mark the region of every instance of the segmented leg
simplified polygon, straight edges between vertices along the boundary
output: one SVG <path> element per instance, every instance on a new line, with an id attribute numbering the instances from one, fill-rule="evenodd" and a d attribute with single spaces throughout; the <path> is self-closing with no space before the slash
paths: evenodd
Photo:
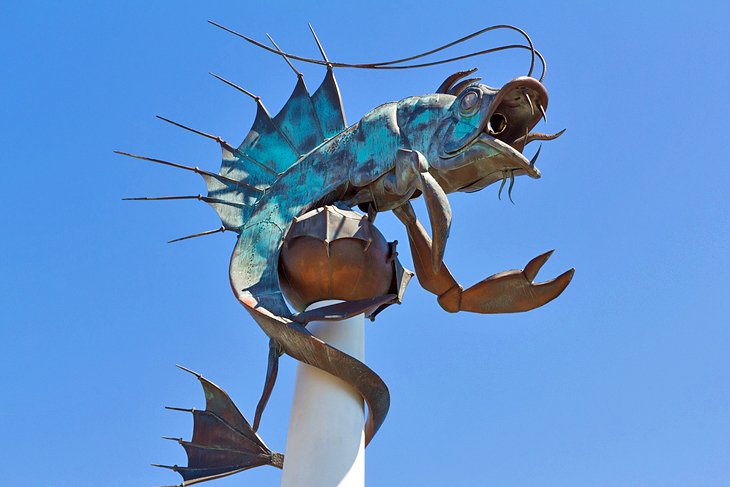
<path id="1" fill-rule="evenodd" d="M 406 225 L 417 278 L 424 289 L 437 295 L 439 304 L 448 312 L 466 311 L 486 314 L 493 313 L 510 313 L 527 311 L 541 306 L 559 296 L 569 284 L 574 274 L 574 269 L 570 269 L 553 280 L 542 283 L 533 282 L 539 270 L 551 255 L 552 251 L 543 254 L 531 260 L 523 270 L 510 270 L 493 275 L 465 290 L 454 278 L 445 265 L 436 271 L 432 266 L 433 248 L 431 241 L 422 225 L 418 221 L 410 202 L 392 211 Z"/>
<path id="2" fill-rule="evenodd" d="M 438 270 L 441 266 L 446 244 L 450 230 L 451 220 L 451 209 L 445 192 L 429 172 L 429 165 L 425 157 L 418 151 L 403 149 L 397 151 L 394 170 L 383 177 L 374 187 L 373 193 L 376 205 L 380 211 L 397 208 L 407 203 L 417 189 L 423 194 L 428 212 L 432 230 L 433 252 L 431 252 L 431 265 L 434 271 Z"/>

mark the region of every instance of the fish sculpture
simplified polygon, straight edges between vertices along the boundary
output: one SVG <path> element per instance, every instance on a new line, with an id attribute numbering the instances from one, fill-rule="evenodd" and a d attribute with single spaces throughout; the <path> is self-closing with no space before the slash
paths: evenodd
<path id="1" fill-rule="evenodd" d="M 188 467 L 169 467 L 181 474 L 184 486 L 234 473 L 259 465 L 283 466 L 284 456 L 270 451 L 256 433 L 277 374 L 279 357 L 284 354 L 336 376 L 353 387 L 367 403 L 366 444 L 370 441 L 386 417 L 390 401 L 388 389 L 380 377 L 363 363 L 312 335 L 307 329 L 308 321 L 337 319 L 400 300 L 400 289 L 393 294 L 296 313 L 289 309 L 279 284 L 279 254 L 288 232 L 299 216 L 330 204 L 343 209 L 358 207 L 372 223 L 379 212 L 392 211 L 406 227 L 417 279 L 423 288 L 436 295 L 440 305 L 448 312 L 465 311 L 484 314 L 524 312 L 541 306 L 561 295 L 572 279 L 574 268 L 547 282 L 535 283 L 536 275 L 553 251 L 535 257 L 522 269 L 498 273 L 464 290 L 442 262 L 453 216 L 447 195 L 456 192 L 474 193 L 500 181 L 499 197 L 508 180 L 510 201 L 516 176 L 541 177 L 536 164 L 540 149 L 529 160 L 523 152 L 532 141 L 555 139 L 565 131 L 549 134 L 531 131 L 543 119 L 547 120 L 548 94 L 543 82 L 546 62 L 523 30 L 507 25 L 492 26 L 425 53 L 387 62 L 356 64 L 331 62 L 312 28 L 322 61 L 285 52 L 272 40 L 273 48 L 211 21 L 215 25 L 285 59 L 298 77 L 293 92 L 278 114 L 272 116 L 258 96 L 217 75 L 212 75 L 251 98 L 258 106 L 253 126 L 237 147 L 215 136 L 159 116 L 165 121 L 214 141 L 222 148 L 222 165 L 217 173 L 164 160 L 120 152 L 120 154 L 195 172 L 205 180 L 208 195 L 131 198 L 144 200 L 197 199 L 212 205 L 222 221 L 222 227 L 178 240 L 226 231 L 238 235 L 230 263 L 230 284 L 236 297 L 270 339 L 268 366 L 263 392 L 251 427 L 224 391 L 195 372 L 205 390 L 206 410 L 191 410 L 196 420 L 192 442 L 177 439 L 188 452 Z M 459 71 L 447 77 L 433 92 L 376 106 L 353 125 L 347 123 L 334 70 L 347 68 L 382 70 L 426 67 L 510 49 L 528 50 L 532 55 L 529 72 L 497 88 L 480 83 L 481 78 L 468 78 L 476 69 Z M 516 30 L 527 43 L 502 46 L 438 61 L 418 64 L 408 63 L 496 29 Z M 293 60 L 324 66 L 327 75 L 311 95 Z M 419 221 L 409 200 L 423 196 L 432 230 L 430 236 Z M 537 58 L 544 68 L 539 79 L 532 76 Z"/>

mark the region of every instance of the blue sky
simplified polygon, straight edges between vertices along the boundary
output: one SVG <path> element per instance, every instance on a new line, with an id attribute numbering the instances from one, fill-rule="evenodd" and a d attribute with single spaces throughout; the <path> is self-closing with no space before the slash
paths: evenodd
<path id="1" fill-rule="evenodd" d="M 569 129 L 560 140 L 545 144 L 539 162 L 544 178 L 516 181 L 514 206 L 497 198 L 497 187 L 450 197 L 455 217 L 445 261 L 465 286 L 501 270 L 520 267 L 546 249 L 558 249 L 539 276 L 547 280 L 571 266 L 577 269 L 573 283 L 559 299 L 531 313 L 496 316 L 446 314 L 414 280 L 402 306 L 389 310 L 368 328 L 367 359 L 393 392 L 391 413 L 367 453 L 368 485 L 631 486 L 730 486 L 730 336 L 727 273 L 730 268 L 730 165 L 725 150 L 730 9 L 722 2 L 618 2 L 549 4 L 535 1 L 450 4 L 435 2 L 377 2 L 115 2 L 3 2 L 0 6 L 0 70 L 2 74 L 2 238 L 0 242 L 0 369 L 3 373 L 0 467 L 5 485 L 114 486 L 174 484 L 178 476 L 147 466 L 152 462 L 184 464 L 183 450 L 158 436 L 189 436 L 190 417 L 161 409 L 163 405 L 202 407 L 203 397 L 195 380 L 174 368 L 175 362 L 191 367 L 226 388 L 249 418 L 258 398 L 265 368 L 266 338 L 229 291 L 226 267 L 235 238 L 226 234 L 169 245 L 166 240 L 219 226 L 215 212 L 198 202 L 139 203 L 119 201 L 125 196 L 199 193 L 205 189 L 198 176 L 115 156 L 112 149 L 126 150 L 217 170 L 220 154 L 215 144 L 160 122 L 153 115 L 167 116 L 240 142 L 254 119 L 254 103 L 207 75 L 213 71 L 261 95 L 272 111 L 283 105 L 296 81 L 286 64 L 205 23 L 209 18 L 263 40 L 267 31 L 287 50 L 317 55 L 305 22 L 312 21 L 332 59 L 353 62 L 387 59 L 419 52 L 491 24 L 512 23 L 527 30 L 548 60 L 549 130 Z M 433 91 L 450 71 L 477 66 L 488 84 L 496 86 L 526 72 L 526 57 L 512 53 L 431 69 L 395 73 L 337 72 L 349 123 L 381 103 Z M 286 359 L 260 433 L 273 449 L 283 449 L 295 363 Z M 278 485 L 279 471 L 260 469 L 214 483 L 219 486 Z M 392 215 L 382 215 L 377 224 L 388 239 L 406 241 L 405 232 Z M 324 71 L 302 66 L 311 89 L 317 86 Z M 473 45 L 511 41 L 515 36 L 496 34 Z M 402 261 L 410 267 L 408 249 L 400 246 Z"/>

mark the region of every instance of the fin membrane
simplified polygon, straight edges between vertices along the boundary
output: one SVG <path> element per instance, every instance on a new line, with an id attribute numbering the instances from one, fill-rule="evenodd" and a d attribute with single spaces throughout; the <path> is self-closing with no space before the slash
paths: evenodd
<path id="1" fill-rule="evenodd" d="M 203 388 L 206 399 L 206 407 L 203 411 L 194 409 L 184 410 L 193 413 L 194 427 L 191 441 L 175 439 L 185 449 L 188 459 L 188 467 L 157 465 L 175 471 L 181 475 L 185 486 L 234 474 L 252 468 L 264 465 L 271 465 L 279 468 L 283 467 L 283 455 L 272 452 L 255 432 L 225 391 L 200 375 L 188 369 L 180 367 L 198 378 Z"/>
<path id="2" fill-rule="evenodd" d="M 208 197 L 216 200 L 210 202 L 220 217 L 225 227 L 231 229 L 240 229 L 250 216 L 263 193 L 274 184 L 278 176 L 297 163 L 300 158 L 327 139 L 337 135 L 347 127 L 339 89 L 331 68 L 328 68 L 325 78 L 314 94 L 310 96 L 303 78 L 299 77 L 293 92 L 281 110 L 273 118 L 257 97 L 257 112 L 252 127 L 239 147 L 235 148 L 221 141 L 222 161 L 219 177 L 204 176 L 208 191 Z"/>

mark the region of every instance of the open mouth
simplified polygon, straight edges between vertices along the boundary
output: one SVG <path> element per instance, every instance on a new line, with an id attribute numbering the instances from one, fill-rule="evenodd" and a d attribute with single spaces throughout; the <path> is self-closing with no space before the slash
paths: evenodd
<path id="1" fill-rule="evenodd" d="M 540 150 L 529 160 L 522 154 L 529 143 L 538 140 L 553 140 L 563 134 L 565 130 L 552 134 L 530 132 L 542 118 L 546 121 L 546 112 L 548 101 L 547 91 L 538 80 L 528 77 L 519 77 L 507 83 L 497 94 L 491 105 L 486 118 L 487 123 L 477 140 L 493 147 L 513 161 L 516 166 L 511 170 L 527 174 L 534 178 L 540 178 L 540 172 L 535 166 Z"/>

